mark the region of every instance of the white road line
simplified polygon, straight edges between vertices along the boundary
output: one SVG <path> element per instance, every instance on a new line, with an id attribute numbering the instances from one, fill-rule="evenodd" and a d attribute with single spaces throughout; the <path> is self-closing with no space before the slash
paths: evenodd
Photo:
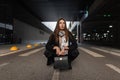
<path id="1" fill-rule="evenodd" d="M 5 66 L 9 64 L 10 63 L 2 63 L 4 64 L 0 64 L 0 68 Z"/>
<path id="2" fill-rule="evenodd" d="M 111 51 L 105 50 L 98 48 L 94 47 L 90 47 L 92 48 L 103 52 L 111 54 L 116 56 L 120 56 L 120 53 L 113 52 Z"/>
<path id="3" fill-rule="evenodd" d="M 42 50 L 43 49 L 45 48 L 44 47 L 37 49 L 36 49 L 26 53 L 18 55 L 21 56 L 28 56 L 37 52 Z"/>
<path id="4" fill-rule="evenodd" d="M 117 67 L 111 64 L 106 64 L 106 66 L 110 68 L 119 73 L 120 73 L 120 68 Z"/>
<path id="5" fill-rule="evenodd" d="M 52 75 L 52 80 L 59 80 L 59 76 L 60 72 L 59 70 L 54 70 L 53 77 Z"/>
<path id="6" fill-rule="evenodd" d="M 89 54 L 90 55 L 92 55 L 94 57 L 106 57 L 104 56 L 99 54 L 90 50 L 80 47 L 79 49 L 80 49 Z"/>
<path id="7" fill-rule="evenodd" d="M 120 53 L 120 50 L 118 49 L 105 47 L 100 47 L 100 48 L 109 50 L 115 52 Z"/>
<path id="8" fill-rule="evenodd" d="M 19 51 L 15 51 L 7 53 L 0 54 L 0 56 L 5 56 L 16 53 L 17 52 L 24 51 L 22 50 L 17 50 Z"/>
<path id="9" fill-rule="evenodd" d="M 120 53 L 120 50 L 112 49 L 112 51 L 119 53 Z"/>

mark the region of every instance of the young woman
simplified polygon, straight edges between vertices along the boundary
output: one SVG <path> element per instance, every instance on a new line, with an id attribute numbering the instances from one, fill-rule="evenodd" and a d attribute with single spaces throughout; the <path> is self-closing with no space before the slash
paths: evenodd
<path id="1" fill-rule="evenodd" d="M 49 38 L 49 39 L 46 45 L 46 50 L 45 55 L 47 58 L 47 65 L 49 65 L 53 63 L 54 63 L 54 58 L 55 56 L 68 55 L 68 60 L 71 65 L 71 61 L 72 61 L 78 56 L 79 52 L 77 50 L 78 45 L 77 44 L 75 39 L 71 33 L 70 30 L 69 32 L 66 26 L 66 22 L 65 19 L 61 18 L 57 21 L 56 27 L 54 31 Z"/>

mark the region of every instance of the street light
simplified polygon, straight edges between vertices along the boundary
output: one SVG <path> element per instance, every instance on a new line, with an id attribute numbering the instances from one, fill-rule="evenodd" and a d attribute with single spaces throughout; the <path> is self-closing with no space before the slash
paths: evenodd
<path id="1" fill-rule="evenodd" d="M 112 28 L 114 26 L 110 25 L 109 24 L 109 28 Z"/>

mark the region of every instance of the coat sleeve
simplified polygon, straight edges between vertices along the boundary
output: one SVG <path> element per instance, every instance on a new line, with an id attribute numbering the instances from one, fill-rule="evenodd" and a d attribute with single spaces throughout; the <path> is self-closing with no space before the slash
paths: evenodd
<path id="1" fill-rule="evenodd" d="M 53 51 L 54 44 L 55 38 L 54 39 L 54 34 L 50 34 L 52 35 L 50 36 L 48 41 L 45 47 L 46 47 L 47 50 L 52 51 Z"/>
<path id="2" fill-rule="evenodd" d="M 69 40 L 69 47 L 68 45 L 69 49 L 69 52 L 71 52 L 76 49 L 78 48 L 78 46 L 76 40 L 72 34 L 71 32 L 70 34 L 70 39 L 69 37 L 70 42 Z"/>

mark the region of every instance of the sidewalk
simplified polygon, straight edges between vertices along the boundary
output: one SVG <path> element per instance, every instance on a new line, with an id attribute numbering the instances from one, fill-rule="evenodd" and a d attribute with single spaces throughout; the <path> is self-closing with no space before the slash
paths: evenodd
<path id="1" fill-rule="evenodd" d="M 9 52 L 14 52 L 9 49 L 13 46 L 17 46 L 19 50 L 17 51 L 22 50 L 30 49 L 26 47 L 28 45 L 26 44 L 11 44 L 7 45 L 0 45 L 0 54 L 8 53 Z M 32 49 L 33 48 L 36 46 L 32 45 Z"/>

